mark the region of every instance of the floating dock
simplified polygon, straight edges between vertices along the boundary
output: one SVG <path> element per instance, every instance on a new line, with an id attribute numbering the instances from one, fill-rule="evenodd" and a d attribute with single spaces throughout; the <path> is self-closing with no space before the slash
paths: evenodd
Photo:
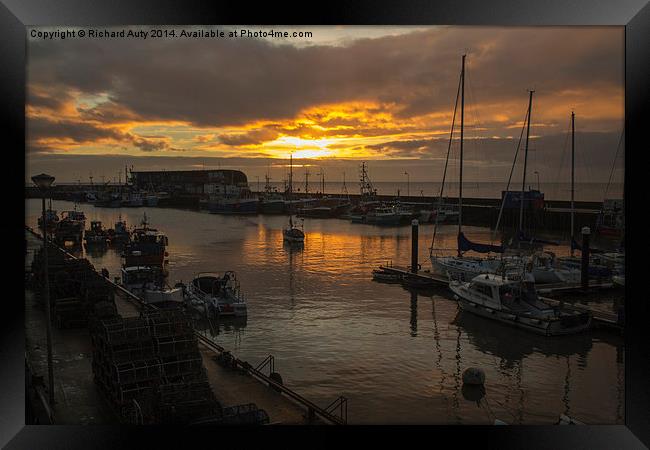
<path id="1" fill-rule="evenodd" d="M 582 287 L 580 283 L 571 284 L 562 283 L 558 284 L 546 284 L 538 286 L 537 290 L 541 300 L 553 306 L 557 306 L 561 304 L 565 304 L 569 305 L 573 308 L 586 312 L 592 313 L 592 323 L 596 326 L 622 332 L 624 328 L 624 324 L 618 315 L 590 305 L 573 302 L 563 301 L 560 299 L 550 298 L 542 295 L 557 295 L 562 296 L 574 293 L 582 292 Z M 416 273 L 411 272 L 409 267 L 401 266 L 397 266 L 390 264 L 380 265 L 379 269 L 385 272 L 395 274 L 401 278 L 400 282 L 409 287 L 407 283 L 402 283 L 405 278 L 420 280 L 431 287 L 447 287 L 449 282 L 447 277 L 428 271 L 420 271 Z M 607 283 L 589 283 L 589 289 L 610 289 L 614 287 L 613 283 L 605 282 Z M 419 286 L 411 286 L 416 288 Z"/>

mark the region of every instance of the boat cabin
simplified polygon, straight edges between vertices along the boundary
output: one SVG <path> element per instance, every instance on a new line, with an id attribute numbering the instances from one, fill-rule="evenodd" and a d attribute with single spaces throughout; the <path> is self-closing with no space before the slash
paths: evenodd
<path id="1" fill-rule="evenodd" d="M 76 221 L 85 221 L 86 219 L 85 215 L 82 211 L 72 210 L 70 211 L 63 211 L 61 214 L 63 220 Z"/>
<path id="2" fill-rule="evenodd" d="M 468 287 L 468 290 L 472 295 L 475 302 L 497 309 L 501 309 L 504 307 L 511 310 L 528 309 L 522 302 L 529 304 L 535 304 L 540 303 L 537 297 L 534 285 L 534 281 L 529 278 L 522 282 L 509 279 L 500 275 L 492 274 L 483 274 L 473 278 Z M 544 308 L 546 310 L 547 305 L 541 304 Z"/>
<path id="3" fill-rule="evenodd" d="M 153 267 L 147 266 L 131 266 L 129 267 L 125 267 L 121 269 L 122 280 L 122 284 L 126 286 L 141 285 L 154 282 L 158 280 L 162 276 L 159 270 Z"/>
<path id="4" fill-rule="evenodd" d="M 193 287 L 205 294 L 213 296 L 219 296 L 223 294 L 225 290 L 236 288 L 236 278 L 234 272 L 227 272 L 221 277 L 216 274 L 199 274 L 192 282 Z"/>

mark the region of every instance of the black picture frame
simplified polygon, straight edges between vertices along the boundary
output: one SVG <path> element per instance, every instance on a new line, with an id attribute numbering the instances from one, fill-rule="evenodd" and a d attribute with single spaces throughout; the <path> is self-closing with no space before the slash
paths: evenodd
<path id="1" fill-rule="evenodd" d="M 235 430 L 227 433 L 192 429 L 61 426 L 25 426 L 24 359 L 24 314 L 21 289 L 15 281 L 22 270 L 12 258 L 24 259 L 23 237 L 24 231 L 24 174 L 26 26 L 65 25 L 102 26 L 135 24 L 192 24 L 415 25 L 435 24 L 513 26 L 576 25 L 625 25 L 625 153 L 626 243 L 643 238 L 630 214 L 630 205 L 637 205 L 639 193 L 628 181 L 644 176 L 639 154 L 647 148 L 643 131 L 647 129 L 650 77 L 650 7 L 645 0 L 612 1 L 576 0 L 521 1 L 507 0 L 487 2 L 475 0 L 453 1 L 371 1 L 279 4 L 275 2 L 248 4 L 243 2 L 165 1 L 112 1 L 70 0 L 51 2 L 44 0 L 4 0 L 0 7 L 0 54 L 2 69 L 0 80 L 5 169 L 0 177 L 5 200 L 17 203 L 5 207 L 5 219 L 0 221 L 6 265 L 1 329 L 0 443 L 8 448 L 103 448 L 177 446 L 190 447 L 196 439 L 206 439 L 214 445 L 224 445 L 225 439 L 249 447 L 250 431 Z M 409 428 L 395 427 L 356 427 L 317 429 L 311 427 L 284 429 L 264 427 L 255 431 L 265 439 L 295 437 L 304 445 L 310 445 L 317 432 L 319 444 L 339 445 L 352 432 L 361 432 L 381 441 L 389 432 L 398 431 L 414 445 L 486 445 L 491 448 L 643 448 L 650 445 L 650 354 L 645 322 L 648 312 L 648 302 L 643 291 L 634 293 L 634 275 L 626 286 L 625 377 L 625 426 L 522 426 L 512 427 L 442 426 Z M 639 258 L 642 246 L 627 248 L 630 269 Z"/>

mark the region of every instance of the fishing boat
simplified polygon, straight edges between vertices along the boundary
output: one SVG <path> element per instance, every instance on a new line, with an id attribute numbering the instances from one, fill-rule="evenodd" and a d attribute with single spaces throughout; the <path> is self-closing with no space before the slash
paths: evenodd
<path id="1" fill-rule="evenodd" d="M 122 194 L 121 207 L 140 207 L 144 206 L 144 199 L 139 192 L 131 191 L 133 192 L 126 192 Z"/>
<path id="2" fill-rule="evenodd" d="M 108 191 L 110 192 L 103 192 L 95 202 L 94 205 L 97 207 L 102 207 L 117 208 L 121 207 L 122 201 L 122 196 L 120 192 Z"/>
<path id="3" fill-rule="evenodd" d="M 292 218 L 290 215 L 289 220 L 289 226 L 283 230 L 283 240 L 287 242 L 296 243 L 303 243 L 305 238 L 304 230 L 304 226 L 298 227 L 294 225 Z"/>
<path id="4" fill-rule="evenodd" d="M 262 196 L 259 201 L 259 208 L 261 213 L 268 214 L 283 214 L 286 208 L 284 199 L 281 194 L 274 192 L 272 193 L 267 193 Z"/>
<path id="5" fill-rule="evenodd" d="M 77 206 L 76 204 L 73 210 L 65 211 L 61 212 L 61 220 L 73 222 L 80 224 L 85 229 L 85 224 L 86 218 L 85 214 L 81 211 L 77 210 Z"/>
<path id="6" fill-rule="evenodd" d="M 436 222 L 439 224 L 452 223 L 457 221 L 459 215 L 458 211 L 449 206 L 443 206 L 439 208 L 425 209 L 420 210 L 419 222 L 424 223 L 431 223 Z"/>
<path id="7" fill-rule="evenodd" d="M 460 309 L 471 313 L 543 335 L 549 336 L 571 334 L 585 331 L 590 327 L 592 318 L 591 313 L 567 308 L 552 307 L 538 298 L 532 277 L 526 277 L 519 281 L 511 280 L 501 275 L 493 274 L 482 274 L 474 278 L 469 282 L 451 280 L 449 286 L 459 304 Z"/>
<path id="8" fill-rule="evenodd" d="M 373 209 L 366 214 L 365 218 L 365 222 L 369 224 L 380 225 L 399 225 L 402 220 L 402 216 L 400 212 L 396 207 L 392 206 L 383 205 Z"/>
<path id="9" fill-rule="evenodd" d="M 122 286 L 148 304 L 155 304 L 168 303 L 183 304 L 184 300 L 183 289 L 178 286 L 172 288 L 165 283 L 164 278 L 160 268 L 148 266 L 126 266 L 121 269 L 121 282 Z"/>
<path id="10" fill-rule="evenodd" d="M 106 246 L 109 240 L 109 236 L 107 232 L 103 227 L 101 221 L 91 221 L 90 225 L 90 229 L 85 232 L 84 239 L 86 246 Z"/>
<path id="11" fill-rule="evenodd" d="M 243 295 L 240 290 L 240 285 L 234 272 L 228 271 L 222 276 L 212 273 L 199 273 L 192 281 L 185 291 L 186 299 L 192 306 L 206 309 L 216 315 L 223 316 L 243 317 L 247 316 L 247 306 Z"/>
<path id="12" fill-rule="evenodd" d="M 133 231 L 130 242 L 125 245 L 123 255 L 125 259 L 125 266 L 152 266 L 163 267 L 167 255 L 166 248 L 168 244 L 168 239 L 166 235 L 156 229 L 150 228 L 145 212 L 141 226 Z"/>
<path id="13" fill-rule="evenodd" d="M 265 177 L 265 190 L 259 200 L 259 211 L 265 214 L 283 214 L 286 208 L 284 197 L 275 189 L 270 185 L 270 178 L 268 174 Z"/>
<path id="14" fill-rule="evenodd" d="M 212 196 L 208 201 L 208 209 L 210 213 L 215 214 L 257 214 L 259 199 L 251 194 L 245 194 L 242 192 L 241 196 L 233 197 L 216 197 Z"/>
<path id="15" fill-rule="evenodd" d="M 603 206 L 597 217 L 596 228 L 596 233 L 604 237 L 617 238 L 621 238 L 624 233 L 624 224 L 625 220 L 623 199 L 604 199 Z"/>
<path id="16" fill-rule="evenodd" d="M 48 230 L 53 230 L 56 226 L 60 219 L 58 216 L 57 211 L 52 208 L 51 200 L 50 200 L 48 209 L 45 212 L 45 219 Z M 43 217 L 39 215 L 37 222 L 39 228 L 43 229 Z"/>
<path id="17" fill-rule="evenodd" d="M 114 245 L 125 244 L 130 240 L 130 233 L 127 227 L 126 221 L 122 219 L 121 214 L 115 224 L 114 229 L 108 230 L 109 238 L 110 243 Z"/>

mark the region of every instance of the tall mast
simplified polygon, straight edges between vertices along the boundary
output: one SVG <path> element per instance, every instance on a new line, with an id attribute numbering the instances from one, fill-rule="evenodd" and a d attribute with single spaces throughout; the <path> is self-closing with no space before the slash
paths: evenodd
<path id="1" fill-rule="evenodd" d="M 575 145 L 575 114 L 572 110 L 571 117 L 572 140 L 571 151 L 571 225 L 570 233 L 571 245 L 571 256 L 575 255 L 574 254 L 573 242 L 574 224 L 574 175 L 575 171 L 574 167 Z"/>
<path id="2" fill-rule="evenodd" d="M 530 90 L 529 94 L 528 119 L 526 136 L 524 162 L 521 193 L 520 206 L 519 231 L 522 232 L 523 230 L 523 224 L 524 202 L 525 188 L 526 176 L 527 162 L 529 143 L 529 137 L 531 120 L 532 102 L 534 90 Z"/>
<path id="3" fill-rule="evenodd" d="M 292 156 L 292 152 L 290 155 L 290 165 L 289 184 L 289 193 L 290 199 L 292 196 Z"/>
<path id="4" fill-rule="evenodd" d="M 465 75 L 465 65 L 466 55 L 462 55 L 461 84 L 461 115 L 460 138 L 460 160 L 459 183 L 459 209 L 458 232 L 459 237 L 462 230 L 462 197 L 463 175 L 463 148 L 464 126 L 464 107 Z M 462 256 L 460 248 L 458 248 L 458 257 Z"/>

